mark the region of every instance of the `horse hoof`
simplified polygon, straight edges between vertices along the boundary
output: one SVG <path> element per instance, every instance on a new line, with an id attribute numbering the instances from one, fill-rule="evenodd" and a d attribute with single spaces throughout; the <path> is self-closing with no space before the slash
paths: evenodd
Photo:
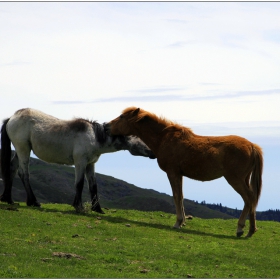
<path id="1" fill-rule="evenodd" d="M 41 204 L 38 202 L 37 201 L 33 202 L 29 203 L 31 202 L 27 202 L 27 206 L 36 207 L 41 207 Z"/>
<path id="2" fill-rule="evenodd" d="M 252 237 L 252 235 L 258 230 L 256 229 L 252 230 L 254 231 L 249 231 L 247 235 L 246 234 L 246 238 Z"/>
<path id="3" fill-rule="evenodd" d="M 94 211 L 100 213 L 101 214 L 105 214 L 105 213 L 102 209 L 99 211 Z"/>
<path id="4" fill-rule="evenodd" d="M 0 195 L 0 200 L 1 202 L 5 202 L 9 204 L 14 204 L 14 201 L 10 198 L 4 198 L 6 197 L 2 195 L 1 197 Z"/>
<path id="5" fill-rule="evenodd" d="M 41 207 L 41 204 L 40 203 L 36 201 L 33 206 L 36 207 Z"/>
<path id="6" fill-rule="evenodd" d="M 173 227 L 175 229 L 180 229 L 182 227 L 180 226 L 176 223 Z"/>
<path id="7" fill-rule="evenodd" d="M 74 207 L 76 211 L 76 213 L 82 213 L 84 211 L 84 207 L 75 207 L 74 205 Z"/>
<path id="8" fill-rule="evenodd" d="M 105 214 L 105 213 L 101 208 L 99 204 L 97 207 L 92 207 L 92 211 L 99 212 L 97 213 Z"/>
<path id="9" fill-rule="evenodd" d="M 244 231 L 240 231 L 242 232 L 237 232 L 236 235 L 237 237 L 241 237 L 244 233 Z"/>

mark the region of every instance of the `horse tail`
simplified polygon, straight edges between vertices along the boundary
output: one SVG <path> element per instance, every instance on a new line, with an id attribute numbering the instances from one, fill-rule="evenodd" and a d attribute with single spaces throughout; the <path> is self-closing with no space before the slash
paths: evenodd
<path id="1" fill-rule="evenodd" d="M 3 181 L 5 182 L 5 186 L 11 179 L 11 170 L 10 166 L 11 158 L 11 141 L 7 133 L 6 127 L 9 120 L 10 119 L 5 119 L 3 122 L 3 124 L 1 130 L 1 170 Z"/>
<path id="2" fill-rule="evenodd" d="M 262 181 L 263 163 L 263 159 L 262 150 L 258 145 L 254 144 L 253 143 L 253 148 L 254 164 L 251 177 L 250 184 L 254 193 L 255 197 L 255 209 L 257 205 L 261 194 L 262 186 Z"/>

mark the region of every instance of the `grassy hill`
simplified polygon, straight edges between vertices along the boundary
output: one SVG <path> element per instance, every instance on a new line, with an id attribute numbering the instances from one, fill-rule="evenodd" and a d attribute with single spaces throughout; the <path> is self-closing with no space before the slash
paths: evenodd
<path id="1" fill-rule="evenodd" d="M 34 208 L 21 205 L 17 207 L 11 207 L 6 204 L 0 203 L 1 244 L 0 249 L 0 278 L 221 278 L 280 278 L 279 223 L 264 221 L 258 221 L 258 232 L 251 238 L 235 238 L 236 219 L 206 219 L 196 218 L 187 221 L 186 226 L 178 230 L 172 228 L 176 215 L 157 211 L 147 212 L 132 210 L 107 210 L 106 215 L 100 216 L 96 213 L 77 214 L 71 206 L 64 204 L 43 204 L 43 208 Z"/>
<path id="2" fill-rule="evenodd" d="M 98 173 L 96 174 L 101 206 L 108 208 L 131 209 L 146 211 L 161 211 L 169 213 L 175 213 L 175 208 L 173 198 L 166 194 L 149 189 L 143 189 L 113 177 L 104 175 Z M 44 203 L 59 203 L 72 204 L 75 195 L 74 180 L 75 176 L 73 167 L 55 164 L 49 164 L 34 158 L 30 158 L 30 182 L 34 192 L 39 202 Z M 190 200 L 185 199 L 184 202 L 186 213 L 197 217 L 206 218 L 233 218 L 233 216 L 216 210 L 210 209 L 207 206 L 198 204 Z M 17 175 L 14 181 L 12 193 L 14 201 L 26 201 L 26 194 L 21 181 Z M 86 183 L 83 193 L 83 201 L 90 201 L 89 192 Z M 3 181 L 0 180 L 0 194 L 3 190 Z"/>

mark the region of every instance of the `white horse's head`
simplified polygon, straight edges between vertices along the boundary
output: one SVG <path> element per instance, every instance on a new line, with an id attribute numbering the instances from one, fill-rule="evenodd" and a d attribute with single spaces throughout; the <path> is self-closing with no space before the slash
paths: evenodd
<path id="1" fill-rule="evenodd" d="M 128 150 L 132 155 L 137 156 L 141 156 L 148 157 L 151 159 L 155 159 L 156 157 L 149 147 L 139 138 L 135 136 L 111 136 L 112 138 L 112 143 L 114 147 L 118 150 Z"/>

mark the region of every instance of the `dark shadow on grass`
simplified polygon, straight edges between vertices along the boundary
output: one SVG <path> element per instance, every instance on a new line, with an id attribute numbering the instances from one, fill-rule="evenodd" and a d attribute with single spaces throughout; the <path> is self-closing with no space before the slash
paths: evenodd
<path id="1" fill-rule="evenodd" d="M 31 208 L 37 211 L 43 212 L 58 213 L 69 215 L 85 216 L 93 218 L 101 216 L 101 219 L 107 221 L 111 223 L 125 224 L 136 225 L 142 227 L 147 227 L 164 230 L 171 231 L 179 232 L 185 234 L 192 234 L 200 236 L 210 236 L 215 238 L 235 240 L 237 239 L 242 240 L 246 240 L 249 238 L 239 238 L 235 236 L 231 236 L 220 234 L 209 233 L 201 231 L 189 229 L 184 228 L 176 229 L 171 226 L 156 223 L 152 223 L 130 220 L 125 218 L 119 217 L 115 217 L 106 215 L 106 213 L 103 215 L 99 213 L 95 212 L 85 213 L 77 213 L 74 208 L 70 210 L 63 211 L 55 209 L 49 209 L 42 207 L 33 207 L 22 205 L 17 205 L 17 209 L 24 208 Z M 114 214 L 108 210 L 107 214 Z M 0 209 L 4 209 L 3 205 Z M 185 223 L 189 223 L 188 219 Z M 6 203 L 7 207 L 10 206 Z M 124 208 L 120 210 L 125 210 Z"/>
<path id="2" fill-rule="evenodd" d="M 135 225 L 143 227 L 147 227 L 159 229 L 164 230 L 173 231 L 188 234 L 193 234 L 201 236 L 211 236 L 211 237 L 236 240 L 237 238 L 238 237 L 224 235 L 222 234 L 206 233 L 206 232 L 189 229 L 187 229 L 183 227 L 179 229 L 176 229 L 171 226 L 155 223 L 150 223 L 138 221 L 135 221 L 123 218 L 118 217 L 106 216 L 102 216 L 102 220 L 105 220 L 109 222 L 114 223 L 126 224 Z M 245 238 L 238 238 L 241 240 L 245 240 Z"/>

